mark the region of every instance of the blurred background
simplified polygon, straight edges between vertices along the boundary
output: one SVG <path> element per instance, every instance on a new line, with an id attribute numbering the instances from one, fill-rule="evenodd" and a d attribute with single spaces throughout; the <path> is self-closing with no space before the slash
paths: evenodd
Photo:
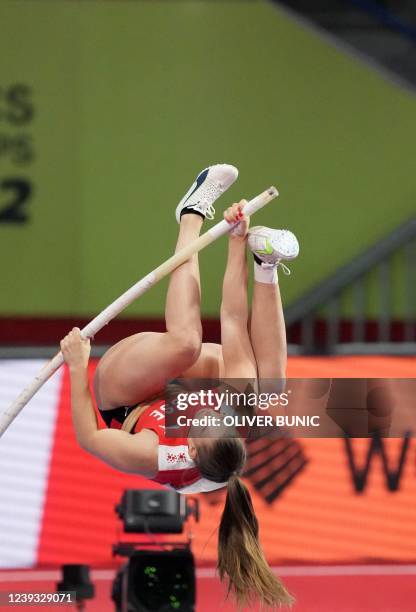
<path id="1" fill-rule="evenodd" d="M 281 197 L 256 215 L 255 224 L 291 229 L 299 237 L 301 252 L 288 277 L 280 275 L 289 344 L 289 377 L 415 377 L 416 341 L 416 178 L 414 159 L 416 136 L 416 5 L 410 0 L 284 0 L 0 0 L 0 244 L 1 272 L 0 313 L 0 407 L 2 411 L 35 374 L 73 324 L 81 327 L 137 280 L 172 255 L 177 229 L 173 211 L 201 168 L 223 161 L 239 167 L 239 179 L 217 205 L 217 212 L 233 201 L 251 197 L 275 183 Z M 404 440 L 279 440 L 250 449 L 246 479 L 258 513 L 264 550 L 297 598 L 296 611 L 414 610 L 416 564 L 416 446 L 411 434 Z M 110 547 L 118 538 L 114 505 L 124 489 L 154 486 L 143 479 L 120 475 L 77 448 L 70 421 L 68 373 L 63 369 L 43 388 L 0 440 L 0 590 L 52 590 L 62 562 L 91 564 L 99 593 L 86 609 L 112 610 L 109 593 L 115 563 Z M 194 527 L 193 547 L 197 563 L 198 610 L 229 609 L 215 576 L 216 530 L 223 503 L 222 494 L 201 498 L 201 522 Z M 136 331 L 164 329 L 165 280 L 147 293 L 96 336 L 92 354 L 96 358 L 112 343 Z M 219 306 L 226 242 L 222 239 L 201 253 L 202 307 L 205 341 L 219 341 Z"/>

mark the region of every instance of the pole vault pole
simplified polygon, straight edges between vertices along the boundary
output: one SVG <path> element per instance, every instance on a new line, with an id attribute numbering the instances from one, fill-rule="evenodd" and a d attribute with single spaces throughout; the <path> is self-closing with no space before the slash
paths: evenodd
<path id="1" fill-rule="evenodd" d="M 231 225 L 226 221 L 222 220 L 201 236 L 183 249 L 179 251 L 136 283 L 106 308 L 81 330 L 83 338 L 91 338 L 136 299 L 182 264 L 211 243 L 231 230 L 237 224 Z M 43 385 L 60 367 L 64 362 L 62 353 L 58 352 L 39 372 L 33 380 L 20 394 L 0 417 L 0 436 L 3 434 L 23 408 Z M 247 217 L 252 215 L 278 196 L 278 190 L 272 186 L 247 203 L 243 209 Z"/>

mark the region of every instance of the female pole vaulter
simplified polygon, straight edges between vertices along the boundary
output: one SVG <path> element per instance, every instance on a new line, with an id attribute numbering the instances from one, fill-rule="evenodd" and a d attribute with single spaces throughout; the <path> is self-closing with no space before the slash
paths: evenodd
<path id="1" fill-rule="evenodd" d="M 78 328 L 74 328 L 61 342 L 62 353 L 70 371 L 72 416 L 77 439 L 81 447 L 115 468 L 128 473 L 136 473 L 185 493 L 207 492 L 223 487 L 227 489 L 226 501 L 219 528 L 218 567 L 220 578 L 228 582 L 228 588 L 240 606 L 258 601 L 272 607 L 290 605 L 293 599 L 279 579 L 272 573 L 259 544 L 259 528 L 249 492 L 240 478 L 246 459 L 245 442 L 239 437 L 218 436 L 211 438 L 198 436 L 198 429 L 191 429 L 187 438 L 167 438 L 164 426 L 164 391 L 167 383 L 174 378 L 202 378 L 281 379 L 285 377 L 287 355 L 285 327 L 279 288 L 277 270 L 282 261 L 295 258 L 299 250 L 298 242 L 292 232 L 261 227 L 249 228 L 249 220 L 244 214 L 245 200 L 226 209 L 224 216 L 229 223 L 241 222 L 230 232 L 227 263 L 224 276 L 221 309 L 221 345 L 202 343 L 198 254 L 171 273 L 165 308 L 166 333 L 144 332 L 124 339 L 109 349 L 98 363 L 94 383 L 96 401 L 107 428 L 99 429 L 88 380 L 89 340 L 82 338 Z M 237 171 L 232 165 L 214 165 L 201 172 L 176 209 L 179 232 L 176 249 L 180 250 L 198 237 L 205 218 L 213 219 L 215 201 L 237 178 Z M 254 255 L 254 285 L 249 333 L 246 245 Z"/>

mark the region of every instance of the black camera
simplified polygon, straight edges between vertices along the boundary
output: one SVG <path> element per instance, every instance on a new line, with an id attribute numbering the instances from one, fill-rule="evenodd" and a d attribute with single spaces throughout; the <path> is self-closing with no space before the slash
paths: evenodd
<path id="1" fill-rule="evenodd" d="M 184 524 L 190 514 L 198 512 L 192 504 L 193 500 L 189 500 L 174 491 L 154 489 L 156 490 L 125 490 L 120 503 L 116 507 L 117 514 L 123 520 L 124 532 L 129 533 L 182 533 Z"/>
<path id="2" fill-rule="evenodd" d="M 114 581 L 112 591 L 112 598 L 115 603 L 117 612 L 139 612 L 168 611 L 193 612 L 195 608 L 195 567 L 189 539 L 184 542 L 164 542 L 150 537 L 148 541 L 130 543 L 122 541 L 113 547 L 113 554 L 128 557 L 127 563 L 120 568 Z M 187 498 L 172 490 L 156 490 L 128 490 L 124 492 L 121 501 L 116 507 L 116 511 L 122 522 L 126 533 L 157 534 L 177 534 L 183 532 L 186 520 L 192 515 L 198 520 L 199 516 L 197 499 Z"/>

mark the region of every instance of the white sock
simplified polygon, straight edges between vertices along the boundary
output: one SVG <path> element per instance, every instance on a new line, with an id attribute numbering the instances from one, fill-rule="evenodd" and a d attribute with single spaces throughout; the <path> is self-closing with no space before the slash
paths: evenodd
<path id="1" fill-rule="evenodd" d="M 277 284 L 278 282 L 277 266 L 263 267 L 254 260 L 254 277 L 255 281 L 262 283 L 269 284 Z"/>

